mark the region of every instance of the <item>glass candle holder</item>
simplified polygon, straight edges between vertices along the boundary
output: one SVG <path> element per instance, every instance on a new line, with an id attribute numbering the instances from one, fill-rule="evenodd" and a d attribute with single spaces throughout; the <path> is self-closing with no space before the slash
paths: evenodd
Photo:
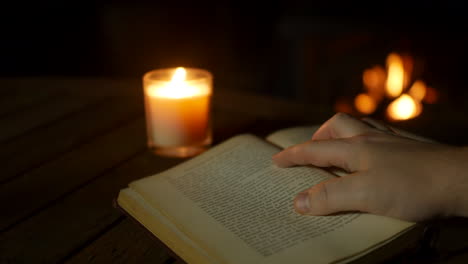
<path id="1" fill-rule="evenodd" d="M 148 146 L 154 153 L 164 156 L 177 157 L 190 157 L 199 154 L 208 148 L 212 144 L 211 115 L 212 74 L 206 70 L 200 69 L 179 67 L 179 68 L 160 69 L 148 72 L 143 77 L 143 85 L 145 106 Z"/>

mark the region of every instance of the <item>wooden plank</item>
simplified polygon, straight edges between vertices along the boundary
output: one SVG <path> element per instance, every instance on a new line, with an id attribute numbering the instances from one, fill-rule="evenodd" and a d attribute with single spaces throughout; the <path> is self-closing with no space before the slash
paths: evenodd
<path id="1" fill-rule="evenodd" d="M 7 203 L 0 205 L 0 210 L 9 213 L 0 219 L 0 230 L 3 230 L 21 219 L 33 213 L 70 190 L 94 177 L 106 169 L 112 167 L 112 163 L 125 158 L 125 151 L 133 151 L 144 148 L 146 139 L 144 120 L 140 120 L 137 124 L 111 134 L 63 156 L 59 159 L 0 186 L 0 200 L 10 200 L 15 201 L 15 205 Z M 218 118 L 226 122 L 233 122 L 228 127 L 241 123 L 242 119 L 238 119 L 235 123 L 230 117 Z M 132 133 L 133 135 L 129 137 L 127 133 Z M 230 133 L 235 134 L 234 129 Z M 61 186 L 57 189 L 53 186 Z M 225 126 L 221 121 L 221 126 Z M 132 137 L 132 141 L 127 139 Z M 251 123 L 252 119 L 247 122 Z"/>
<path id="2" fill-rule="evenodd" d="M 258 94 L 226 90 L 215 92 L 214 97 L 214 105 L 226 111 L 229 110 L 247 115 L 252 115 L 262 119 L 285 120 L 300 122 L 305 122 L 316 123 L 324 121 L 333 115 L 334 112 L 331 105 L 314 105 L 312 108 L 310 105 L 281 99 L 277 98 L 269 97 Z"/>
<path id="3" fill-rule="evenodd" d="M 54 262 L 60 260 L 93 240 L 111 225 L 118 215 L 102 208 L 111 208 L 104 197 L 109 197 L 109 182 L 119 183 L 114 174 L 106 178 L 104 185 L 94 184 L 104 178 L 99 176 L 106 170 L 135 152 L 144 149 L 145 138 L 143 119 L 110 134 L 99 138 L 92 142 L 75 150 L 0 187 L 0 201 L 16 201 L 8 205 L 1 205 L 0 210 L 7 213 L 0 218 L 0 228 L 7 229 L 0 237 L 0 262 Z M 233 111 L 226 115 L 215 110 L 215 131 L 221 126 L 223 133 L 215 132 L 215 137 L 220 141 L 227 137 L 244 131 L 235 127 L 246 122 L 251 125 L 255 118 L 243 118 Z M 123 175 L 135 175 L 135 168 L 130 168 Z M 143 168 L 150 168 L 147 163 Z M 127 177 L 125 184 L 129 182 Z"/>
<path id="4" fill-rule="evenodd" d="M 3 230 L 14 224 L 20 220 L 49 205 L 55 200 L 93 179 L 97 177 L 120 162 L 124 161 L 136 153 L 146 148 L 146 132 L 143 118 L 138 120 L 130 123 L 121 128 L 99 138 L 70 152 L 51 162 L 5 184 L 0 186 L 0 201 L 13 201 L 1 203 L 0 208 L 2 215 L 0 219 L 0 230 Z"/>
<path id="5" fill-rule="evenodd" d="M 26 91 L 23 89 L 14 89 L 11 93 L 5 94 L 0 95 L 0 117 L 10 114 L 25 108 L 30 107 L 34 105 L 42 102 L 57 95 L 57 91 L 50 91 L 35 93 L 31 93 L 31 91 Z"/>
<path id="6" fill-rule="evenodd" d="M 0 159 L 7 165 L 2 168 L 0 176 L 0 183 L 4 182 L 22 173 L 31 168 L 36 167 L 44 162 L 77 146 L 104 132 L 117 126 L 121 123 L 129 120 L 143 114 L 143 107 L 141 102 L 135 98 L 110 98 L 108 101 L 85 109 L 60 121 L 39 129 L 34 130 L 34 133 L 28 133 L 23 136 L 7 142 L 0 149 Z"/>
<path id="7" fill-rule="evenodd" d="M 431 255 L 438 260 L 438 263 L 468 263 L 468 242 L 466 238 L 468 237 L 468 219 L 463 217 L 454 217 L 456 218 L 440 219 L 432 222 L 432 230 L 429 244 L 431 246 L 428 250 L 421 252 L 419 257 L 422 258 L 428 255 Z"/>
<path id="8" fill-rule="evenodd" d="M 64 258 L 69 254 L 84 246 L 98 235 L 121 216 L 120 212 L 111 207 L 112 199 L 116 197 L 119 190 L 135 179 L 153 174 L 173 166 L 183 160 L 177 159 L 171 159 L 155 156 L 149 153 L 145 152 L 106 174 L 98 178 L 37 214 L 17 225 L 0 236 L 0 261 L 25 262 L 55 262 Z M 91 257 L 99 262 L 104 262 L 120 254 L 123 259 L 133 259 L 138 262 L 142 259 L 158 259 L 157 256 L 165 256 L 145 234 L 141 234 L 141 230 L 135 226 L 134 232 L 124 228 L 118 228 L 110 233 L 110 238 L 105 234 L 103 238 L 96 241 L 72 258 L 71 261 L 85 260 Z M 217 121 L 214 129 L 220 141 L 243 130 L 247 125 L 251 125 L 254 120 L 246 118 L 243 123 L 241 115 L 236 115 L 235 120 L 232 113 L 224 113 L 217 111 L 214 117 Z M 141 256 L 135 252 L 141 252 L 142 245 L 128 239 L 129 235 L 136 236 L 138 240 L 145 241 L 146 253 Z M 146 137 L 126 136 L 138 141 Z M 116 253 L 108 251 L 116 247 Z M 65 173 L 61 176 L 71 177 Z M 56 186 L 64 186 L 64 184 L 56 184 Z"/>
<path id="9" fill-rule="evenodd" d="M 123 96 L 130 96 L 142 98 L 141 80 L 111 79 L 95 78 L 97 79 L 69 78 L 31 77 L 23 77 L 19 78 L 0 78 L 0 117 L 6 114 L 14 112 L 27 107 L 30 107 L 51 98 L 61 96 L 66 99 L 70 100 L 79 97 L 100 97 Z"/>
<path id="10" fill-rule="evenodd" d="M 23 263 L 38 262 L 52 263 L 63 259 L 73 252 L 83 247 L 102 233 L 108 227 L 123 215 L 112 206 L 112 202 L 117 196 L 119 190 L 127 186 L 129 182 L 142 177 L 150 175 L 175 165 L 182 160 L 158 157 L 148 152 L 144 152 L 98 178 L 82 188 L 75 191 L 41 212 L 16 226 L 12 229 L 0 235 L 0 262 L 19 262 Z M 140 232 L 130 232 L 126 229 L 117 229 L 121 231 L 111 231 L 111 240 L 107 238 L 97 244 L 104 243 L 106 250 L 95 253 L 95 259 L 99 260 L 114 256 L 109 250 L 113 247 L 112 242 L 118 249 L 122 245 L 134 244 L 128 252 L 141 252 L 136 238 L 128 241 L 128 236 L 135 236 L 144 241 L 144 237 L 140 236 Z M 127 131 L 126 136 L 133 137 L 134 133 Z M 115 240 L 115 234 L 123 235 Z M 92 248 L 85 252 L 95 252 Z M 64 173 L 63 177 L 70 176 Z M 122 250 L 127 250 L 125 245 Z"/>
<path id="11" fill-rule="evenodd" d="M 212 116 L 213 122 L 213 137 L 214 145 L 228 138 L 236 135 L 240 133 L 248 132 L 248 128 L 254 125 L 258 122 L 258 118 L 252 115 L 248 115 L 231 111 L 229 110 L 227 111 L 221 108 L 215 106 L 213 110 Z"/>
<path id="12" fill-rule="evenodd" d="M 142 100 L 143 98 L 142 80 L 138 78 L 127 79 L 119 78 L 68 78 L 48 77 L 38 77 L 4 78 L 0 78 L 0 99 L 4 91 L 5 97 L 13 95 L 17 93 L 26 96 L 36 96 L 41 97 L 54 95 L 61 96 L 67 100 L 73 100 L 77 98 L 98 98 L 121 97 L 133 97 Z"/>
<path id="13" fill-rule="evenodd" d="M 0 143 L 4 142 L 7 140 L 20 135 L 38 126 L 50 123 L 67 115 L 68 114 L 78 111 L 87 106 L 103 100 L 103 97 L 86 97 L 88 96 L 70 98 L 59 96 L 35 106 L 6 116 L 0 119 Z"/>
<path id="14" fill-rule="evenodd" d="M 80 262 L 88 260 L 92 262 L 115 262 L 114 258 L 118 256 L 127 262 L 146 262 L 142 260 L 155 260 L 161 253 L 160 248 L 137 226 L 131 229 L 123 228 L 113 229 L 89 245 L 85 245 L 122 215 L 118 211 L 110 206 L 112 199 L 116 197 L 119 190 L 135 179 L 154 174 L 177 164 L 183 160 L 159 157 L 146 152 L 130 160 L 109 173 L 98 178 L 89 184 L 69 195 L 55 204 L 11 229 L 0 236 L 0 256 L 0 260 L 26 262 L 30 260 L 43 260 L 47 262 L 54 262 L 72 253 L 69 257 L 71 262 Z M 253 120 L 248 118 L 242 119 L 242 115 L 237 115 L 234 119 L 232 113 L 224 113 L 217 111 L 214 118 L 218 120 L 214 128 L 217 139 L 221 140 L 243 131 L 252 124 Z M 140 239 L 144 245 L 134 242 Z M 129 235 L 137 238 L 129 240 Z M 21 254 L 27 250 L 29 254 Z M 38 246 L 42 242 L 45 246 Z M 84 247 L 80 252 L 76 250 Z M 142 254 L 142 247 L 146 248 Z"/>
<path id="15" fill-rule="evenodd" d="M 228 90 L 221 87 L 215 87 L 214 98 L 214 106 L 225 111 L 230 111 L 262 118 L 293 120 L 299 120 L 323 121 L 334 113 L 331 105 L 317 105 L 311 106 L 307 104 L 270 97 L 259 94 L 244 91 L 240 93 L 236 90 Z M 63 79 L 39 78 L 32 78 L 30 79 L 16 79 L 10 80 L 0 79 L 0 89 L 3 83 L 25 87 L 37 86 L 41 89 L 57 89 L 57 87 L 62 87 L 67 88 L 68 93 L 74 96 L 95 96 L 128 95 L 135 96 L 140 99 L 143 96 L 141 79 L 73 79 L 67 78 Z"/>
<path id="16" fill-rule="evenodd" d="M 167 263 L 171 262 L 171 258 L 166 249 L 158 244 L 146 234 L 144 230 L 136 225 L 127 218 L 123 222 L 102 236 L 88 247 L 86 248 L 76 256 L 65 262 L 70 264 L 75 263 L 133 263 L 137 264 L 142 263 Z"/>
<path id="17" fill-rule="evenodd" d="M 448 252 L 456 252 L 460 251 L 464 249 L 467 250 L 468 248 L 468 240 L 466 239 L 468 236 L 468 218 L 461 217 L 457 217 L 444 220 L 440 220 L 435 226 L 437 229 L 437 235 L 435 241 L 433 241 L 432 245 L 440 254 L 444 254 Z"/>
<path id="18" fill-rule="evenodd" d="M 0 78 L 0 96 L 3 94 L 7 95 L 12 93 L 12 91 L 20 90 L 23 92 L 33 94 L 57 92 L 62 92 L 67 94 L 72 98 L 75 96 L 104 96 L 106 97 L 110 95 L 127 95 L 131 94 L 139 96 L 142 94 L 142 83 L 141 79 L 137 79 L 93 78 L 73 78 L 67 77 L 61 78 L 44 76 L 46 77 L 32 77 L 10 78 Z"/>
<path id="19" fill-rule="evenodd" d="M 438 262 L 438 263 L 453 264 L 464 264 L 468 263 L 468 250 L 467 250 L 463 252 L 460 252 L 449 257 L 444 258 L 443 260 Z"/>

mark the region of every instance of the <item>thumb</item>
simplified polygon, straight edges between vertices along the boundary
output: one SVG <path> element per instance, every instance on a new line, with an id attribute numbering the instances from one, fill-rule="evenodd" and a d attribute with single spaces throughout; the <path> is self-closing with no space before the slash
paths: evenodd
<path id="1" fill-rule="evenodd" d="M 296 211 L 301 214 L 316 215 L 327 215 L 339 212 L 348 211 L 365 211 L 365 205 L 366 189 L 362 187 L 362 177 L 360 177 L 359 173 L 355 173 L 342 177 L 340 177 L 325 181 L 302 192 L 297 195 L 294 201 L 294 206 Z"/>

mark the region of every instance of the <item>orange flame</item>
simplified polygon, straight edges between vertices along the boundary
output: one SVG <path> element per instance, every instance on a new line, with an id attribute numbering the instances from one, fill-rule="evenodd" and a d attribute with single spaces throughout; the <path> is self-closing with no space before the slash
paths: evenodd
<path id="1" fill-rule="evenodd" d="M 409 94 L 403 94 L 388 105 L 387 114 L 391 119 L 396 120 L 407 120 L 415 117 L 419 115 L 422 111 L 422 106 L 419 101 L 413 99 Z"/>
<path id="2" fill-rule="evenodd" d="M 199 96 L 208 93 L 208 90 L 203 88 L 191 85 L 186 81 L 187 71 L 182 67 L 177 67 L 170 81 L 165 85 L 157 85 L 149 86 L 147 92 L 149 96 L 154 97 L 159 97 L 173 99 L 178 99 Z"/>
<path id="3" fill-rule="evenodd" d="M 403 84 L 404 88 L 409 86 L 410 85 L 411 77 L 413 73 L 414 66 L 414 62 L 412 57 L 408 55 L 403 55 L 402 57 L 404 73 L 404 79 Z"/>
<path id="4" fill-rule="evenodd" d="M 375 67 L 365 70 L 363 74 L 363 82 L 364 86 L 371 97 L 377 101 L 381 101 L 385 93 L 385 89 L 386 75 L 384 68 L 380 66 L 375 66 Z"/>
<path id="5" fill-rule="evenodd" d="M 387 57 L 386 64 L 387 70 L 380 66 L 375 66 L 364 71 L 362 77 L 363 83 L 366 93 L 358 94 L 354 99 L 354 109 L 361 113 L 366 115 L 374 113 L 385 95 L 391 98 L 396 98 L 386 107 L 386 112 L 389 119 L 394 120 L 406 120 L 414 118 L 421 114 L 423 108 L 422 103 L 434 103 L 438 100 L 439 94 L 436 90 L 428 86 L 422 81 L 418 80 L 413 83 L 411 78 L 414 68 L 414 61 L 412 57 L 408 55 L 402 55 L 395 53 L 390 53 Z"/>
<path id="6" fill-rule="evenodd" d="M 431 87 L 426 87 L 426 93 L 423 99 L 423 102 L 429 104 L 433 104 L 437 102 L 439 98 L 439 94 L 437 90 Z"/>
<path id="7" fill-rule="evenodd" d="M 417 82 L 416 80 L 408 92 L 411 97 L 418 101 L 422 101 L 424 98 L 426 94 L 426 87 L 425 83 L 419 80 Z"/>
<path id="8" fill-rule="evenodd" d="M 356 109 L 360 112 L 364 114 L 371 114 L 376 110 L 377 106 L 377 104 L 374 98 L 367 94 L 363 93 L 362 93 L 355 97 L 354 104 Z"/>
<path id="9" fill-rule="evenodd" d="M 399 96 L 402 92 L 404 87 L 405 77 L 405 73 L 402 58 L 398 54 L 392 53 L 387 57 L 387 66 L 388 74 L 386 82 L 386 89 L 387 95 L 391 97 L 395 97 Z"/>

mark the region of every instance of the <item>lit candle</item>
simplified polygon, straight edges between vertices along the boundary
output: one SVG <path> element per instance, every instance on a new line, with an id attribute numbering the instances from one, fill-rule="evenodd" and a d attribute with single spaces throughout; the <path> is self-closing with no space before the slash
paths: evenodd
<path id="1" fill-rule="evenodd" d="M 180 67 L 176 69 L 171 69 L 155 70 L 144 75 L 144 88 L 148 142 L 149 147 L 159 154 L 169 156 L 188 157 L 202 152 L 211 142 L 210 105 L 212 90 L 212 77 L 210 73 L 204 70 L 198 69 L 185 69 Z"/>

